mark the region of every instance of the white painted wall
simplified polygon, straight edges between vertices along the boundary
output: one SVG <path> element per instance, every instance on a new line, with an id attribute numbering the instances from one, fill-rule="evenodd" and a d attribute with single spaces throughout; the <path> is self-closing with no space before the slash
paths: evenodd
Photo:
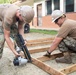
<path id="1" fill-rule="evenodd" d="M 42 16 L 45 16 L 47 12 L 46 8 L 46 4 L 45 0 L 43 1 L 42 1 L 34 3 L 34 5 L 35 17 L 37 17 L 37 6 L 38 4 L 42 4 Z M 66 10 L 65 12 L 66 9 L 65 4 L 66 4 L 66 0 L 60 0 L 60 10 L 64 12 L 65 14 Z M 76 0 L 74 0 L 74 12 L 76 12 Z M 52 11 L 54 7 L 52 2 L 52 8 L 53 6 Z"/>
<path id="2" fill-rule="evenodd" d="M 74 12 L 76 12 L 76 0 L 74 0 Z"/>
<path id="3" fill-rule="evenodd" d="M 60 0 L 60 10 L 63 12 L 65 12 L 65 0 Z"/>

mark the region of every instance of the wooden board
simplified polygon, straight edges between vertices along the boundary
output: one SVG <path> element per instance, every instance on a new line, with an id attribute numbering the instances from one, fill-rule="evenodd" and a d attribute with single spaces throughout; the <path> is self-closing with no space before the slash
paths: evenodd
<path id="1" fill-rule="evenodd" d="M 45 64 L 41 61 L 37 59 L 33 58 L 32 59 L 33 62 L 32 63 L 46 72 L 53 75 L 65 75 L 65 74 L 53 68 L 46 64 Z"/>
<path id="2" fill-rule="evenodd" d="M 66 73 L 64 74 L 68 74 L 72 72 L 76 71 L 76 64 L 73 65 L 68 67 L 61 70 L 61 72 Z"/>
<path id="3" fill-rule="evenodd" d="M 33 40 L 29 40 L 26 42 L 31 43 L 40 42 L 52 40 L 55 38 L 53 37 L 51 38 L 45 38 Z"/>
<path id="4" fill-rule="evenodd" d="M 51 55 L 50 57 L 43 56 L 38 58 L 37 59 L 41 61 L 46 61 L 54 59 L 58 57 L 60 57 L 64 55 L 62 53 L 58 53 L 58 54 Z"/>
<path id="5" fill-rule="evenodd" d="M 43 52 L 49 49 L 51 47 L 45 47 L 47 48 L 43 48 L 33 49 L 29 50 L 30 54 L 41 52 Z"/>
<path id="6" fill-rule="evenodd" d="M 42 45 L 46 44 L 44 45 L 49 44 L 53 43 L 52 42 L 52 40 L 48 41 L 40 42 L 35 42 L 31 43 L 33 42 L 25 44 L 29 47 L 30 46 Z"/>

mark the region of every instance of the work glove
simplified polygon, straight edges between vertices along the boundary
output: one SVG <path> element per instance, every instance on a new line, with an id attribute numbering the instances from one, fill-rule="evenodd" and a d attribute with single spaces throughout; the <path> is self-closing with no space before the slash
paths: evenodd
<path id="1" fill-rule="evenodd" d="M 48 52 L 43 56 L 49 57 L 50 59 L 51 56 L 51 52 L 46 51 Z"/>

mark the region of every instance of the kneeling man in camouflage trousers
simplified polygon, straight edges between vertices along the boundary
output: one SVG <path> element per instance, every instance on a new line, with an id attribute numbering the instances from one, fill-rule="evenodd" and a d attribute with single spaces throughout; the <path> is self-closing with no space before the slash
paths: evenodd
<path id="1" fill-rule="evenodd" d="M 20 7 L 13 4 L 0 4 L 0 22 L 1 20 L 2 24 L 0 24 L 0 59 L 2 56 L 4 44 L 5 40 L 11 50 L 14 54 L 16 57 L 20 56 L 22 55 L 18 54 L 13 46 L 13 42 L 11 41 L 10 36 L 11 32 L 10 34 L 11 28 L 12 26 L 16 25 L 18 27 L 17 31 L 21 34 L 23 38 L 25 38 L 24 35 L 24 29 L 23 25 L 27 24 L 25 23 L 30 23 L 32 20 L 34 16 L 34 12 L 32 8 L 33 7 L 27 6 L 20 6 Z M 14 30 L 14 35 L 16 33 Z"/>
<path id="2" fill-rule="evenodd" d="M 52 44 L 50 48 L 45 55 L 46 56 L 48 56 L 49 57 L 52 52 L 58 47 L 59 49 L 64 55 L 63 57 L 57 58 L 56 59 L 57 62 L 66 63 L 70 64 L 71 62 L 72 64 L 72 60 L 70 56 L 70 52 L 76 52 L 76 21 L 69 19 L 66 18 L 66 16 L 62 11 L 58 10 L 55 10 L 53 11 L 51 17 L 52 15 L 52 21 L 56 23 L 54 24 L 56 24 L 60 27 L 59 31 Z"/>

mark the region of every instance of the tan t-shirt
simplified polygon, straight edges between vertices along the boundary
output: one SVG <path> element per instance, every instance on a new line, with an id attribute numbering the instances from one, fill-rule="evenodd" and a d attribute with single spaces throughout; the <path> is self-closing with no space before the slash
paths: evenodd
<path id="1" fill-rule="evenodd" d="M 16 11 L 21 8 L 13 4 L 0 4 L 0 19 L 3 23 L 4 28 L 8 29 L 7 28 L 9 29 L 11 25 L 15 24 L 17 22 L 16 15 Z M 23 23 L 22 21 L 21 23 Z"/>
<path id="2" fill-rule="evenodd" d="M 68 19 L 66 19 L 62 25 L 57 35 L 57 37 L 59 37 L 64 38 L 68 36 L 73 38 L 76 39 L 76 21 Z"/>

